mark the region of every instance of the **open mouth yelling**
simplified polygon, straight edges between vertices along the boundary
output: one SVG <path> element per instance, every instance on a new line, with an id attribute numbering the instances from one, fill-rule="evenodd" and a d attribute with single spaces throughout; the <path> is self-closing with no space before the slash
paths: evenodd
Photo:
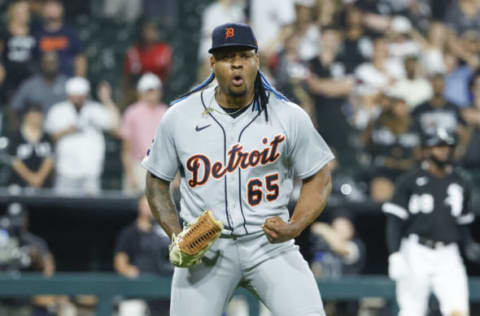
<path id="1" fill-rule="evenodd" d="M 237 87 L 241 86 L 242 84 L 243 86 L 244 81 L 243 77 L 240 75 L 236 75 L 234 76 L 233 76 L 232 80 L 232 84 Z"/>

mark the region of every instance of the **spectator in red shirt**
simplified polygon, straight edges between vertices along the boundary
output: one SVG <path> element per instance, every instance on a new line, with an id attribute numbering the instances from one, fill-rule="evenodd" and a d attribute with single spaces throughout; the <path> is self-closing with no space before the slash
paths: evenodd
<path id="1" fill-rule="evenodd" d="M 124 86 L 124 90 L 127 94 L 126 99 L 131 99 L 134 94 L 134 83 L 145 73 L 150 72 L 159 77 L 164 84 L 169 76 L 172 64 L 172 50 L 169 44 L 159 41 L 159 31 L 157 25 L 151 21 L 147 21 L 142 24 L 138 42 L 128 49 L 125 57 L 124 68 L 125 79 Z"/>

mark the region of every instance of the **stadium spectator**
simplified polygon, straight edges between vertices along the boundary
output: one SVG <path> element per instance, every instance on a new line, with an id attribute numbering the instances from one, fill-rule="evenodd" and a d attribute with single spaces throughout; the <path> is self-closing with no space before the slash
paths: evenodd
<path id="1" fill-rule="evenodd" d="M 100 177 L 102 170 L 105 151 L 104 130 L 113 130 L 118 128 L 119 114 L 117 109 L 111 98 L 111 90 L 108 84 L 101 85 L 98 92 L 98 96 L 103 105 L 88 99 L 90 89 L 89 82 L 81 77 L 75 77 L 68 80 L 65 87 L 68 97 L 66 101 L 53 105 L 48 112 L 45 123 L 45 129 L 52 137 L 56 143 L 55 149 L 56 155 L 56 171 L 55 188 L 58 193 L 74 194 L 97 193 L 100 189 Z"/>
<path id="2" fill-rule="evenodd" d="M 3 81 L 2 90 L 4 101 L 8 102 L 15 91 L 20 84 L 33 73 L 33 56 L 36 40 L 31 34 L 29 25 L 30 19 L 29 2 L 24 0 L 10 3 L 7 13 L 7 23 L 6 27 L 0 35 L 0 82 Z"/>
<path id="3" fill-rule="evenodd" d="M 410 30 L 412 37 L 419 43 L 421 50 L 420 56 L 421 66 L 426 70 L 427 75 L 442 74 L 446 72 L 446 68 L 444 56 L 444 52 L 447 46 L 447 42 L 448 34 L 447 29 L 443 23 L 439 21 L 436 21 L 431 23 L 427 33 L 427 36 L 425 37 L 415 29 Z"/>
<path id="4" fill-rule="evenodd" d="M 64 8 L 61 2 L 57 0 L 48 0 L 44 5 L 42 10 L 43 24 L 33 31 L 37 42 L 36 50 L 39 56 L 45 52 L 56 52 L 59 57 L 59 72 L 68 76 L 86 76 L 87 66 L 87 62 L 86 57 L 83 53 L 82 46 L 78 37 L 77 31 L 69 26 L 64 24 Z"/>
<path id="5" fill-rule="evenodd" d="M 295 13 L 294 0 L 286 0 L 282 1 L 270 0 L 250 0 L 250 23 L 256 36 L 258 42 L 258 46 L 262 48 L 260 52 L 266 56 L 270 56 L 274 55 L 275 51 L 271 51 L 265 50 L 269 47 L 278 47 L 277 51 L 282 48 L 274 44 L 285 30 L 285 28 L 295 22 Z"/>
<path id="6" fill-rule="evenodd" d="M 354 69 L 364 62 L 365 62 L 368 57 L 372 55 L 373 51 L 373 45 L 371 40 L 367 33 L 363 24 L 363 12 L 356 6 L 353 5 L 346 8 L 342 13 L 340 20 L 344 29 L 344 47 L 343 51 L 346 69 L 347 73 L 353 73 Z"/>
<path id="7" fill-rule="evenodd" d="M 25 80 L 14 95 L 10 107 L 15 112 L 21 112 L 26 104 L 34 102 L 41 106 L 42 112 L 46 115 L 51 106 L 65 99 L 65 84 L 67 80 L 66 76 L 58 72 L 58 55 L 54 52 L 44 52 L 41 58 L 40 72 Z"/>
<path id="8" fill-rule="evenodd" d="M 332 220 L 330 224 L 320 222 L 314 223 L 311 227 L 314 257 L 311 267 L 314 274 L 317 278 L 337 278 L 348 275 L 355 275 L 361 273 L 365 264 L 366 258 L 366 247 L 362 240 L 355 236 L 355 228 L 351 216 L 346 211 L 339 211 Z M 354 316 L 358 315 L 359 303 L 354 301 L 346 302 L 340 302 L 330 301 L 325 303 L 325 310 L 328 315 Z"/>
<path id="9" fill-rule="evenodd" d="M 316 15 L 317 19 L 316 24 L 321 28 L 331 25 L 335 25 L 338 17 L 341 11 L 340 10 L 341 7 L 339 2 L 334 0 L 317 0 L 316 3 L 317 13 Z"/>
<path id="10" fill-rule="evenodd" d="M 171 275 L 173 271 L 173 267 L 168 259 L 169 253 L 168 247 L 170 243 L 170 239 L 154 221 L 146 197 L 142 196 L 139 200 L 138 205 L 138 215 L 136 221 L 122 230 L 117 240 L 114 256 L 114 267 L 116 272 L 125 277 L 134 279 L 141 275 Z M 151 315 L 152 316 L 169 316 L 169 299 L 154 299 L 146 301 Z M 140 307 L 143 306 L 137 302 L 130 302 Z M 122 306 L 120 306 L 120 314 L 122 311 Z"/>
<path id="11" fill-rule="evenodd" d="M 478 1 L 474 0 L 459 0 L 457 1 L 451 1 L 445 17 L 446 22 L 449 28 L 451 28 L 456 34 L 460 35 L 465 32 L 469 30 L 480 30 L 480 5 Z"/>
<path id="12" fill-rule="evenodd" d="M 393 96 L 401 98 L 405 100 L 411 109 L 412 109 L 428 100 L 432 97 L 433 93 L 430 81 L 422 75 L 419 68 L 418 59 L 416 56 L 410 56 L 405 58 L 404 62 L 406 73 L 406 77 L 397 81 L 391 88 L 387 89 L 387 95 Z"/>
<path id="13" fill-rule="evenodd" d="M 470 107 L 463 109 L 462 116 L 467 123 L 465 147 L 457 146 L 458 151 L 458 155 L 461 159 L 461 165 L 474 175 L 474 178 L 478 180 L 480 176 L 480 101 L 480 72 L 476 72 L 473 76 L 470 82 L 470 90 L 472 97 L 472 102 Z"/>
<path id="14" fill-rule="evenodd" d="M 174 27 L 177 19 L 177 4 L 175 0 L 103 0 L 103 13 L 105 17 L 115 19 L 119 21 L 131 24 L 136 22 L 141 18 L 145 18 L 156 21 L 164 28 L 170 30 Z"/>
<path id="15" fill-rule="evenodd" d="M 348 146 L 348 134 L 349 130 L 343 107 L 348 96 L 354 88 L 354 79 L 346 73 L 346 69 L 341 50 L 342 43 L 341 39 L 341 35 L 338 29 L 331 27 L 323 28 L 322 37 L 322 46 L 319 55 L 309 61 L 309 66 L 311 75 L 306 78 L 306 84 L 312 94 L 315 101 L 315 122 L 319 131 L 328 143 L 332 147 L 337 151 L 345 150 Z"/>
<path id="16" fill-rule="evenodd" d="M 284 42 L 284 47 L 276 56 L 276 60 L 275 65 L 272 69 L 272 74 L 276 80 L 276 83 L 280 91 L 286 95 L 289 99 L 298 104 L 312 117 L 312 121 L 316 124 L 315 119 L 314 102 L 310 95 L 305 88 L 304 81 L 309 74 L 309 70 L 305 64 L 299 57 L 297 47 L 298 38 L 294 35 L 290 35 Z"/>
<path id="17" fill-rule="evenodd" d="M 465 107 L 470 104 L 470 100 L 468 88 L 468 83 L 473 73 L 474 68 L 467 64 L 462 64 L 458 57 L 454 53 L 447 49 L 444 54 L 446 68 L 445 79 L 445 88 L 444 95 L 446 100 L 460 107 Z"/>
<path id="18" fill-rule="evenodd" d="M 137 92 L 139 96 L 139 101 L 128 107 L 123 116 L 121 129 L 122 145 L 122 161 L 124 173 L 124 190 L 128 192 L 139 192 L 144 190 L 146 173 L 145 169 L 139 165 L 152 141 L 159 122 L 162 117 L 167 110 L 167 106 L 161 102 L 162 94 L 162 84 L 159 78 L 150 72 L 142 76 L 137 85 Z"/>
<path id="19" fill-rule="evenodd" d="M 141 76 L 146 73 L 150 72 L 158 76 L 164 84 L 167 82 L 173 63 L 172 49 L 169 44 L 160 41 L 159 37 L 160 35 L 159 30 L 155 22 L 149 21 L 144 21 L 140 28 L 140 33 L 138 37 L 138 42 L 128 49 L 124 61 L 124 71 L 123 86 L 124 96 L 126 104 L 131 103 L 135 98 L 135 85 Z"/>
<path id="20" fill-rule="evenodd" d="M 297 47 L 299 59 L 303 61 L 307 61 L 318 55 L 321 37 L 320 29 L 317 24 L 314 23 L 313 16 L 315 5 L 316 4 L 315 0 L 295 0 L 296 20 L 289 29 L 291 29 L 292 35 L 296 37 L 298 42 Z"/>
<path id="21" fill-rule="evenodd" d="M 21 203 L 13 203 L 8 206 L 6 214 L 1 221 L 0 232 L 3 241 L 0 247 L 2 255 L 0 258 L 0 271 L 13 273 L 36 272 L 40 272 L 46 276 L 52 276 L 55 271 L 55 260 L 46 243 L 43 239 L 29 232 L 28 227 L 28 210 Z M 26 298 L 4 299 L 0 300 L 0 315 L 18 316 L 31 315 L 53 316 L 55 308 L 57 307 L 57 298 L 50 296 L 36 296 L 31 299 Z"/>
<path id="22" fill-rule="evenodd" d="M 418 55 L 420 48 L 418 43 L 411 37 L 410 32 L 412 28 L 411 22 L 407 18 L 403 16 L 396 16 L 392 18 L 390 28 L 386 35 L 387 35 L 389 42 L 389 55 L 394 58 L 399 58 L 403 60 L 405 57 Z"/>
<path id="23" fill-rule="evenodd" d="M 412 23 L 413 27 L 419 30 L 420 32 L 425 33 L 428 29 L 430 25 L 432 17 L 432 10 L 431 5 L 429 0 L 417 0 L 409 2 L 407 10 L 403 13 Z"/>
<path id="24" fill-rule="evenodd" d="M 397 58 L 392 58 L 389 54 L 387 39 L 383 37 L 377 37 L 374 42 L 374 53 L 371 62 L 364 63 L 355 69 L 355 75 L 359 84 L 357 86 L 358 89 L 368 90 L 373 94 L 382 92 L 389 86 L 395 83 L 396 81 L 405 77 L 405 70 L 401 61 Z"/>
<path id="25" fill-rule="evenodd" d="M 51 187 L 52 173 L 54 168 L 53 151 L 53 145 L 48 137 L 43 130 L 43 117 L 42 109 L 34 103 L 30 103 L 26 108 L 23 117 L 22 123 L 19 130 L 9 137 L 8 152 L 12 159 L 11 166 L 12 170 L 10 174 L 9 185 L 34 188 Z"/>
<path id="26" fill-rule="evenodd" d="M 136 22 L 142 14 L 142 0 L 103 0 L 103 15 L 109 18 L 114 18 L 120 21 L 128 23 Z"/>
<path id="27" fill-rule="evenodd" d="M 373 200 L 378 201 L 384 201 L 392 197 L 394 188 L 394 184 L 399 175 L 413 167 L 419 157 L 417 152 L 419 144 L 419 138 L 412 119 L 410 115 L 408 106 L 405 100 L 400 98 L 388 98 L 389 105 L 383 110 L 378 119 L 371 123 L 363 135 L 366 147 L 371 156 L 373 173 L 370 183 L 370 195 Z"/>
<path id="28" fill-rule="evenodd" d="M 460 126 L 464 124 L 463 118 L 461 117 L 459 108 L 454 104 L 445 99 L 444 95 L 445 87 L 445 81 L 443 75 L 434 75 L 431 80 L 433 91 L 433 97 L 426 102 L 418 106 L 413 110 L 412 115 L 416 125 L 417 130 L 422 133 L 428 134 L 432 134 L 436 129 L 441 128 L 445 129 L 450 132 L 458 133 Z"/>
<path id="29" fill-rule="evenodd" d="M 365 245 L 360 239 L 355 236 L 355 228 L 350 212 L 338 210 L 332 217 L 331 223 L 317 222 L 311 225 L 311 229 L 314 257 L 311 266 L 315 276 L 323 278 L 328 277 L 339 277 L 347 275 L 357 274 L 361 272 L 365 263 L 366 255 Z"/>

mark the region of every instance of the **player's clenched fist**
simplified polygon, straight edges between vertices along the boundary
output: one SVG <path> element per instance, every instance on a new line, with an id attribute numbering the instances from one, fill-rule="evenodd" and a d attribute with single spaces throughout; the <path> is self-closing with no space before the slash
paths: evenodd
<path id="1" fill-rule="evenodd" d="M 300 232 L 298 228 L 295 224 L 286 222 L 277 216 L 266 219 L 262 227 L 262 228 L 266 235 L 268 239 L 271 243 L 278 243 L 283 242 L 289 240 L 298 236 Z"/>

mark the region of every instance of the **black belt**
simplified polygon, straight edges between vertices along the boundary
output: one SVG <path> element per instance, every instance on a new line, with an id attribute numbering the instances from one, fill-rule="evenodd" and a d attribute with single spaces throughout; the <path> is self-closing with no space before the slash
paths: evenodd
<path id="1" fill-rule="evenodd" d="M 244 236 L 244 235 L 228 234 L 221 234 L 219 238 L 227 239 L 231 239 L 235 240 L 240 237 Z"/>
<path id="2" fill-rule="evenodd" d="M 418 243 L 428 248 L 433 249 L 443 248 L 443 247 L 447 246 L 452 243 L 450 242 L 445 242 L 437 241 L 418 236 Z"/>

